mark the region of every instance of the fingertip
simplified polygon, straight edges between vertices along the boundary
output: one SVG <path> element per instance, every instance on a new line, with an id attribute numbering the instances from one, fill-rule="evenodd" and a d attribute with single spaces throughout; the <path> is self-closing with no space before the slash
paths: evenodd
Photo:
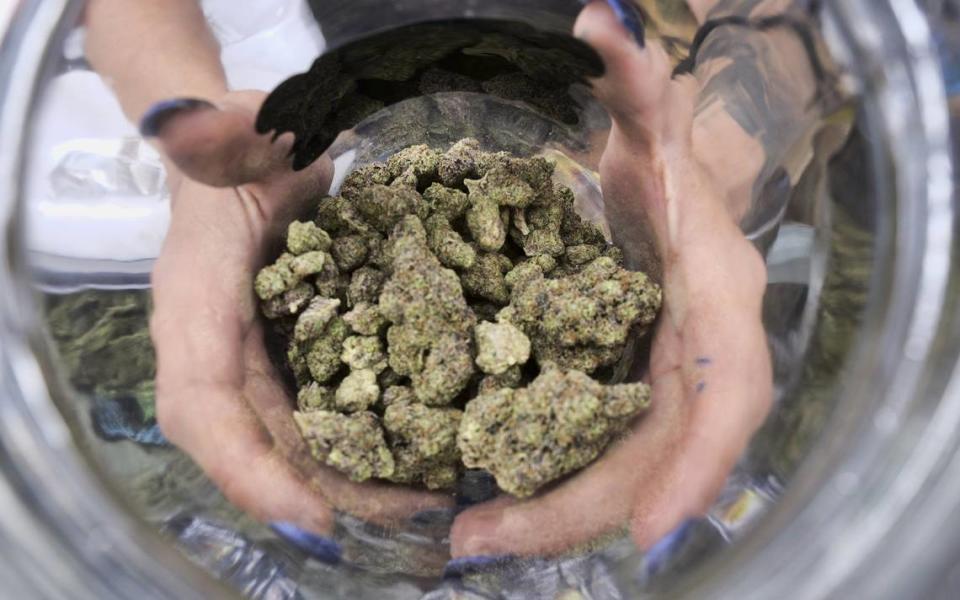
<path id="1" fill-rule="evenodd" d="M 622 47 L 623 43 L 631 39 L 642 49 L 646 47 L 645 29 L 640 15 L 628 0 L 594 0 L 583 2 L 585 6 L 574 24 L 573 35 L 578 38 L 594 46 L 598 51 L 606 45 Z M 612 40 L 610 33 L 618 34 Z"/>
<path id="2" fill-rule="evenodd" d="M 633 35 L 635 41 L 640 48 L 645 48 L 645 27 L 642 15 L 631 0 L 606 0 L 608 4 L 624 28 Z"/>

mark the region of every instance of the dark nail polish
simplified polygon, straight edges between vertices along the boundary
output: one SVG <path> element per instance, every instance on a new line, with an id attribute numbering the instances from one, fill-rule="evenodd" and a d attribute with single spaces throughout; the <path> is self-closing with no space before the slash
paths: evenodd
<path id="1" fill-rule="evenodd" d="M 206 100 L 190 98 L 176 98 L 155 103 L 147 111 L 141 119 L 139 129 L 142 136 L 147 137 L 156 137 L 165 125 L 174 118 L 186 113 L 200 110 L 215 109 L 214 105 Z"/>
<path id="2" fill-rule="evenodd" d="M 289 522 L 275 522 L 270 524 L 270 528 L 280 537 L 317 560 L 332 565 L 338 564 L 342 558 L 342 548 L 338 543 L 330 538 L 309 532 Z"/>
<path id="3" fill-rule="evenodd" d="M 477 469 L 472 469 L 466 471 L 458 483 L 455 494 L 458 512 L 470 507 L 490 500 L 496 497 L 499 491 L 495 478 L 488 472 Z"/>
<path id="4" fill-rule="evenodd" d="M 444 579 L 454 579 L 478 573 L 491 571 L 504 566 L 515 560 L 515 557 L 507 555 L 501 555 L 499 556 L 471 556 L 452 559 L 445 565 L 443 575 Z"/>
<path id="5" fill-rule="evenodd" d="M 634 3 L 634 0 L 606 0 L 608 4 L 613 10 L 617 17 L 627 30 L 631 32 L 640 48 L 645 48 L 645 28 L 642 15 Z"/>
<path id="6" fill-rule="evenodd" d="M 456 514 L 454 509 L 446 508 L 448 509 L 431 509 L 418 512 L 412 515 L 410 520 L 416 525 L 421 527 L 438 526 L 448 526 L 452 524 Z"/>
<path id="7" fill-rule="evenodd" d="M 676 552 L 686 539 L 689 532 L 694 522 L 693 520 L 687 520 L 682 523 L 676 528 L 662 538 L 645 553 L 646 567 L 647 574 L 653 574 L 659 571 Z"/>

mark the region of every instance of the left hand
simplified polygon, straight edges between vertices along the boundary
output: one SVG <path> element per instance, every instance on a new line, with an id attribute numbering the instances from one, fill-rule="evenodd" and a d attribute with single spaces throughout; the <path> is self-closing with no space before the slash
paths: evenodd
<path id="1" fill-rule="evenodd" d="M 671 81 L 669 61 L 661 46 L 651 41 L 641 50 L 604 2 L 595 1 L 583 9 L 575 33 L 598 51 L 608 68 L 604 77 L 593 85 L 596 94 L 611 115 L 614 123 L 600 167 L 608 220 L 613 226 L 615 240 L 629 240 L 639 223 L 647 220 L 664 266 L 664 306 L 654 338 L 649 375 L 653 405 L 626 436 L 589 467 L 538 496 L 522 501 L 506 496 L 463 512 L 455 521 L 452 536 L 453 556 L 554 555 L 562 553 L 628 525 L 638 547 L 646 549 L 689 517 L 702 514 L 710 507 L 726 478 L 769 411 L 772 399 L 772 371 L 760 311 L 767 278 L 763 259 L 740 232 L 718 182 L 713 182 L 693 151 L 692 134 L 696 80 L 689 75 Z M 628 243 L 622 247 L 629 258 L 632 249 Z"/>

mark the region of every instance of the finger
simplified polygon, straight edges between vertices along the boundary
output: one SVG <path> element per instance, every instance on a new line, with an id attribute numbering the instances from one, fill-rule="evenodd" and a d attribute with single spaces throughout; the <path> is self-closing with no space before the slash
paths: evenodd
<path id="1" fill-rule="evenodd" d="M 157 416 L 161 429 L 170 441 L 192 457 L 231 503 L 263 522 L 286 522 L 316 533 L 329 534 L 333 526 L 333 512 L 323 495 L 312 489 L 274 448 L 271 438 L 256 415 L 248 407 L 240 391 L 231 387 L 198 385 L 183 386 L 165 370 L 162 353 L 158 353 Z"/>
<path id="2" fill-rule="evenodd" d="M 627 266 L 636 268 L 648 261 L 645 257 L 654 252 L 666 257 L 668 230 L 667 199 L 678 183 L 674 175 L 675 168 L 691 161 L 692 118 L 697 86 L 692 76 L 672 81 L 670 59 L 659 43 L 653 41 L 644 47 L 638 45 L 605 2 L 595 0 L 583 9 L 573 31 L 600 54 L 606 66 L 604 77 L 594 82 L 595 95 L 612 116 L 613 125 L 601 165 L 606 215 L 616 243 L 623 248 Z M 643 228 L 649 228 L 651 235 L 643 235 Z"/>
<path id="3" fill-rule="evenodd" d="M 560 554 L 626 527 L 633 511 L 636 493 L 650 493 L 670 489 L 669 480 L 676 472 L 670 466 L 671 457 L 675 456 L 684 430 L 685 409 L 682 403 L 665 401 L 655 404 L 636 426 L 632 434 L 612 447 L 591 466 L 542 495 L 523 501 L 507 498 L 474 507 L 458 515 L 451 532 L 452 553 L 454 557 L 507 555 L 548 556 Z"/>
<path id="4" fill-rule="evenodd" d="M 673 101 L 677 86 L 671 82 L 671 64 L 668 56 L 660 43 L 652 42 L 643 46 L 636 43 L 633 34 L 624 27 L 614 10 L 604 1 L 594 0 L 582 10 L 574 26 L 574 35 L 591 45 L 601 57 L 605 65 L 605 75 L 594 82 L 594 93 L 620 125 L 643 125 L 652 132 L 657 133 L 664 129 L 669 123 L 666 110 Z"/>
<path id="5" fill-rule="evenodd" d="M 215 105 L 203 99 L 180 98 L 157 103 L 142 118 L 140 128 L 143 136 L 154 140 L 164 154 L 187 176 L 197 181 L 216 187 L 235 186 L 265 179 L 279 167 L 292 164 L 288 157 L 293 141 L 292 135 L 283 136 L 274 142 L 269 135 L 258 135 L 254 128 L 256 111 L 265 95 L 259 92 L 234 93 L 230 99 Z"/>

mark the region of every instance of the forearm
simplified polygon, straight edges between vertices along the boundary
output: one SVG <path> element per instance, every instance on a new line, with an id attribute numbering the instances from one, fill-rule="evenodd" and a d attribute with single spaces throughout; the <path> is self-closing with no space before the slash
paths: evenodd
<path id="1" fill-rule="evenodd" d="M 114 91 L 127 117 L 136 123 L 152 104 L 160 100 L 182 97 L 214 99 L 226 92 L 226 79 L 220 59 L 220 47 L 208 28 L 198 0 L 90 0 L 86 13 L 86 53 L 89 61 Z"/>

